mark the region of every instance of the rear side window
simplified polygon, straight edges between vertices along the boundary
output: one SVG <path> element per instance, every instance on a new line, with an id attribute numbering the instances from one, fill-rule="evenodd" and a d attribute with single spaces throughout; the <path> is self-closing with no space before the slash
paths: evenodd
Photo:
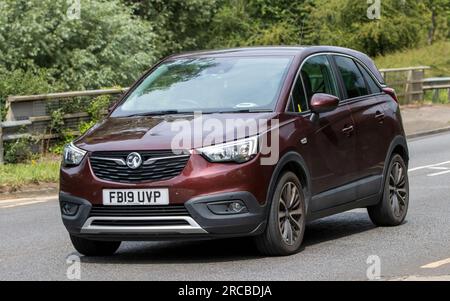
<path id="1" fill-rule="evenodd" d="M 376 94 L 381 92 L 381 89 L 377 84 L 373 78 L 369 73 L 366 68 L 364 68 L 361 64 L 357 63 L 359 68 L 361 71 L 369 89 L 371 95 L 372 94 Z"/>
<path id="2" fill-rule="evenodd" d="M 346 89 L 348 98 L 353 98 L 368 95 L 369 93 L 366 83 L 362 74 L 356 64 L 352 59 L 345 57 L 339 56 L 335 56 L 335 60 L 338 68 L 342 76 L 343 81 Z"/>

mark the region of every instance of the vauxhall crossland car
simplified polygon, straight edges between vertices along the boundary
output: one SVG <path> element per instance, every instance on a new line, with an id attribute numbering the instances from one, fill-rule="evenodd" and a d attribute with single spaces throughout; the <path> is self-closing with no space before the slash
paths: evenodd
<path id="1" fill-rule="evenodd" d="M 278 47 L 234 49 L 174 55 L 162 60 L 141 77 L 111 108 L 107 117 L 65 148 L 60 181 L 60 204 L 63 220 L 75 249 L 88 256 L 112 255 L 123 241 L 146 240 L 203 239 L 248 236 L 254 239 L 259 250 L 266 255 L 288 255 L 299 251 L 303 239 L 306 222 L 356 208 L 367 208 L 371 220 L 378 226 L 397 226 L 405 220 L 409 204 L 408 167 L 408 150 L 395 90 L 386 86 L 382 76 L 368 56 L 353 50 L 334 47 L 314 46 L 310 47 Z M 253 127 L 249 123 L 267 125 Z"/>

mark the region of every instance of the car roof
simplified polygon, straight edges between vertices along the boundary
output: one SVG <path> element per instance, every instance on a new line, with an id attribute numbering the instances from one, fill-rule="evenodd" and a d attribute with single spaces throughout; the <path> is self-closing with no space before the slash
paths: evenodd
<path id="1" fill-rule="evenodd" d="M 381 84 L 384 84 L 384 80 L 381 74 L 370 57 L 363 53 L 352 49 L 333 46 L 266 46 L 264 47 L 252 47 L 234 48 L 217 50 L 197 51 L 183 53 L 170 56 L 169 59 L 183 59 L 209 57 L 225 57 L 248 56 L 298 56 L 302 60 L 311 55 L 319 53 L 334 53 L 348 55 L 354 57 L 364 64 L 371 72 Z"/>
<path id="2" fill-rule="evenodd" d="M 243 55 L 247 56 L 270 55 L 296 55 L 300 54 L 304 47 L 290 46 L 267 46 L 265 47 L 251 47 L 235 48 L 215 50 L 197 51 L 182 53 L 170 57 L 173 58 L 177 58 L 204 57 L 219 56 L 223 57 L 232 56 L 241 56 Z"/>

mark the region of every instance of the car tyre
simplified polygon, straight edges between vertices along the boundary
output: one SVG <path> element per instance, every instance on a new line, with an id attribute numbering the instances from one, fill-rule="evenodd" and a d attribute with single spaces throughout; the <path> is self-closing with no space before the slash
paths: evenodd
<path id="1" fill-rule="evenodd" d="M 402 224 L 406 217 L 409 205 L 409 191 L 408 170 L 404 160 L 400 155 L 394 154 L 390 161 L 386 175 L 384 185 L 383 195 L 381 200 L 376 206 L 368 207 L 368 211 L 370 218 L 375 225 L 380 226 L 397 226 Z"/>
<path id="2" fill-rule="evenodd" d="M 276 186 L 271 204 L 266 228 L 264 233 L 256 237 L 255 240 L 258 250 L 263 254 L 269 256 L 287 256 L 299 252 L 303 240 L 306 221 L 306 214 L 305 197 L 301 183 L 296 175 L 291 172 L 285 172 L 279 179 Z"/>
<path id="3" fill-rule="evenodd" d="M 121 245 L 121 241 L 99 241 L 91 240 L 71 235 L 70 234 L 70 238 L 75 249 L 80 253 L 86 256 L 109 256 L 114 254 Z"/>

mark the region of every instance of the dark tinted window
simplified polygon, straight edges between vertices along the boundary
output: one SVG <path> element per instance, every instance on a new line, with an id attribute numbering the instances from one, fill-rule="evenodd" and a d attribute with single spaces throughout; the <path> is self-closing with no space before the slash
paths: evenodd
<path id="1" fill-rule="evenodd" d="M 314 94 L 319 93 L 324 93 L 333 95 L 338 97 L 335 81 L 332 72 L 329 60 L 328 60 L 327 56 L 316 56 L 309 59 L 303 66 L 301 71 L 301 75 L 305 89 L 308 101 L 309 102 Z"/>
<path id="2" fill-rule="evenodd" d="M 381 89 L 377 84 L 373 78 L 366 69 L 362 65 L 358 63 L 358 67 L 359 67 L 366 81 L 369 88 L 371 94 L 381 93 Z"/>
<path id="3" fill-rule="evenodd" d="M 347 93 L 348 98 L 353 98 L 361 96 L 368 95 L 369 93 L 364 79 L 359 69 L 353 60 L 349 58 L 340 56 L 335 56 L 336 63 L 340 72 L 342 76 Z"/>

